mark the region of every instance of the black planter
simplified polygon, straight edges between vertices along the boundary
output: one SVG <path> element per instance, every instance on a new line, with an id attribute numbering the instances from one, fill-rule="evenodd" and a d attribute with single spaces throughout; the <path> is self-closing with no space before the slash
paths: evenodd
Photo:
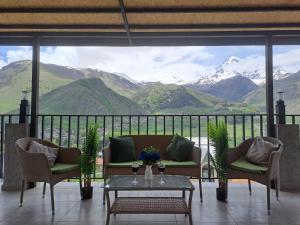
<path id="1" fill-rule="evenodd" d="M 226 190 L 223 188 L 216 188 L 216 196 L 217 200 L 226 202 Z"/>
<path id="2" fill-rule="evenodd" d="M 91 199 L 93 196 L 93 187 L 83 187 L 81 191 L 81 196 L 83 200 L 87 199 Z"/>

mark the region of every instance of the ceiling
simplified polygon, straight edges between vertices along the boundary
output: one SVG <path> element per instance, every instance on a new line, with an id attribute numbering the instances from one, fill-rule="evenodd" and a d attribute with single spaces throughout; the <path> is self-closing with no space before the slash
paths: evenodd
<path id="1" fill-rule="evenodd" d="M 238 34 L 243 35 L 249 33 L 272 32 L 284 34 L 284 32 L 300 32 L 300 0 L 179 0 L 60 0 L 42 1 L 40 0 L 9 0 L 0 2 L 0 33 L 21 34 L 27 32 L 33 34 L 39 34 L 44 33 L 55 35 L 59 33 L 70 34 L 100 34 L 109 38 L 114 37 L 125 36 L 130 43 L 138 35 L 146 38 L 160 34 L 165 36 L 202 34 L 221 33 L 224 35 Z"/>

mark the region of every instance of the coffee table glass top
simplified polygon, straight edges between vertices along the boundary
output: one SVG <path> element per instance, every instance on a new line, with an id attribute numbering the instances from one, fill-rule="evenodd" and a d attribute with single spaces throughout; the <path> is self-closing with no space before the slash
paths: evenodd
<path id="1" fill-rule="evenodd" d="M 174 175 L 167 175 L 163 176 L 164 184 L 159 183 L 160 179 L 160 175 L 155 175 L 151 181 L 145 180 L 143 175 L 141 175 L 137 176 L 137 183 L 136 185 L 132 184 L 132 182 L 134 178 L 134 176 L 124 175 L 114 175 L 109 178 L 106 182 L 106 184 L 104 188 L 107 190 L 194 190 L 194 186 L 193 185 L 188 178 L 184 176 Z"/>

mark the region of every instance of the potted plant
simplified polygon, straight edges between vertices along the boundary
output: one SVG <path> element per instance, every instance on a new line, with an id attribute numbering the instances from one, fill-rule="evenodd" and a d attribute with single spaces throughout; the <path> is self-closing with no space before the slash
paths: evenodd
<path id="1" fill-rule="evenodd" d="M 213 158 L 213 163 L 219 179 L 219 184 L 217 189 L 216 190 L 217 199 L 221 201 L 226 201 L 227 193 L 227 162 L 228 140 L 228 136 L 227 127 L 225 123 L 221 121 L 217 124 L 209 123 L 208 128 L 208 136 L 212 145 L 213 147 L 214 145 Z"/>
<path id="2" fill-rule="evenodd" d="M 83 186 L 81 190 L 82 199 L 88 199 L 92 198 L 93 192 L 93 188 L 91 184 L 92 180 L 92 175 L 94 172 L 96 164 L 96 159 L 99 148 L 99 143 L 98 126 L 96 123 L 95 125 L 91 125 L 88 129 L 86 140 L 84 142 L 81 156 L 80 161 L 80 165 L 81 171 L 83 178 Z"/>
<path id="3" fill-rule="evenodd" d="M 145 173 L 145 180 L 152 180 L 153 178 L 152 165 L 161 159 L 160 158 L 159 150 L 155 148 L 152 146 L 149 147 L 147 147 L 142 150 L 139 157 L 139 160 L 142 160 L 144 165 L 146 166 Z"/>

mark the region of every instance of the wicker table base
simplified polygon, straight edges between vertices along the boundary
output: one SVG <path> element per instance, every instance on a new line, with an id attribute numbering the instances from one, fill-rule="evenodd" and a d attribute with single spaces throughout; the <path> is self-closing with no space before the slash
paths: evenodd
<path id="1" fill-rule="evenodd" d="M 184 214 L 189 216 L 189 224 L 193 225 L 191 208 L 194 187 L 186 177 L 173 175 L 165 176 L 165 184 L 163 185 L 159 184 L 160 177 L 154 177 L 154 180 L 149 182 L 144 180 L 143 176 L 138 176 L 138 185 L 132 185 L 132 176 L 119 175 L 117 176 L 113 176 L 104 187 L 107 204 L 107 214 L 106 225 L 109 225 L 111 213 L 112 214 Z M 182 191 L 182 197 L 118 197 L 118 191 L 147 191 L 148 193 L 152 191 Z M 115 192 L 115 197 L 114 201 L 110 202 L 110 192 Z M 184 192 L 189 191 L 189 197 L 187 202 Z"/>
<path id="2" fill-rule="evenodd" d="M 137 214 L 189 214 L 188 207 L 184 198 L 177 197 L 120 197 L 115 200 L 111 208 L 111 213 L 116 214 L 128 214 L 132 213 Z"/>

